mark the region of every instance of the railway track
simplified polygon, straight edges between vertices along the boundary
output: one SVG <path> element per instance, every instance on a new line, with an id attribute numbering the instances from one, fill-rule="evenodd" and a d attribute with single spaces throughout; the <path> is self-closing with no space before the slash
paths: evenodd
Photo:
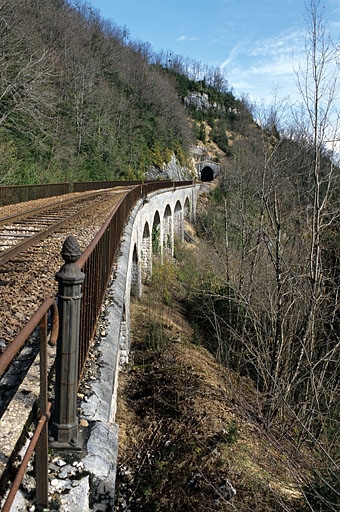
<path id="1" fill-rule="evenodd" d="M 94 192 L 73 194 L 71 199 L 67 196 L 52 200 L 34 201 L 26 204 L 25 208 L 21 205 L 11 207 L 10 211 L 4 206 L 5 216 L 0 216 L 0 353 L 15 337 L 44 300 L 56 293 L 55 273 L 59 270 L 63 262 L 60 253 L 63 242 L 67 236 L 73 235 L 77 238 L 82 251 L 89 244 L 113 209 L 127 192 L 127 187 Z M 36 205 L 42 202 L 42 206 L 32 208 L 32 204 Z"/>
<path id="2" fill-rule="evenodd" d="M 72 198 L 65 196 L 61 198 L 47 199 L 0 208 L 0 355 L 10 345 L 42 303 L 49 297 L 54 296 L 57 290 L 55 275 L 63 263 L 60 253 L 63 242 L 68 235 L 75 235 L 82 250 L 86 248 L 113 210 L 131 187 L 116 188 L 93 192 L 72 194 Z M 2 440 L 0 454 L 0 478 L 4 469 L 39 393 L 39 361 L 36 357 L 39 349 L 38 338 L 34 335 L 29 339 L 13 364 L 0 378 L 0 429 L 2 433 Z M 48 368 L 52 366 L 55 356 L 55 347 L 48 347 Z"/>
<path id="3" fill-rule="evenodd" d="M 54 202 L 48 205 L 38 207 L 13 215 L 5 217 L 0 219 L 0 265 L 4 264 L 21 252 L 43 239 L 63 226 L 64 224 L 74 220 L 88 211 L 97 207 L 103 201 L 107 200 L 108 196 L 116 195 L 122 195 L 122 191 L 117 189 L 113 190 L 103 191 L 99 193 L 84 193 L 78 198 L 65 199 Z"/>

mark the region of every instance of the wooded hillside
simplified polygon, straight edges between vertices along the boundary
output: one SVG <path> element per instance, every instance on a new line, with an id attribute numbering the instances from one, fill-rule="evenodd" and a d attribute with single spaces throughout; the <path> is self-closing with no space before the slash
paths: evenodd
<path id="1" fill-rule="evenodd" d="M 0 3 L 1 72 L 0 91 L 0 184 L 33 183 L 51 181 L 141 178 L 150 166 L 169 161 L 173 152 L 183 164 L 192 138 L 187 116 L 173 82 L 162 67 L 150 64 L 147 46 L 129 41 L 126 31 L 103 19 L 89 7 L 76 7 L 66 0 L 15 0 Z"/>

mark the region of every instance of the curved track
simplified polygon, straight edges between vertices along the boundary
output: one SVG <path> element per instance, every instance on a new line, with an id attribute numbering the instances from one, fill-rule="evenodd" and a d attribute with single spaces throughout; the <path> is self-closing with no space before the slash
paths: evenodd
<path id="1" fill-rule="evenodd" d="M 82 250 L 86 248 L 115 208 L 131 187 L 116 188 L 88 193 L 83 192 L 57 198 L 36 200 L 0 208 L 0 355 L 12 344 L 34 314 L 47 298 L 55 296 L 57 286 L 55 275 L 63 264 L 60 254 L 62 245 L 67 236 L 72 235 L 76 237 Z M 0 429 L 2 433 L 0 456 L 0 485 L 3 471 L 26 422 L 39 393 L 39 362 L 36 358 L 38 347 L 38 340 L 34 333 L 26 342 L 24 347 L 16 359 L 0 378 Z M 52 366 L 55 356 L 55 348 L 48 347 L 48 368 Z"/>
<path id="2" fill-rule="evenodd" d="M 81 193 L 73 194 L 71 200 L 66 196 L 59 199 L 36 201 L 12 207 L 9 212 L 5 206 L 4 212 L 13 214 L 0 219 L 1 244 L 0 253 L 0 353 L 15 337 L 35 311 L 46 298 L 56 293 L 55 273 L 59 270 L 63 263 L 60 253 L 62 245 L 67 236 L 72 235 L 77 238 L 82 250 L 86 248 L 117 204 L 130 188 L 122 187 L 94 193 Z M 16 235 L 12 236 L 12 246 L 8 246 L 12 234 L 9 227 L 14 225 L 17 229 Z M 42 207 L 28 209 L 31 204 L 45 205 Z M 46 211 L 50 212 L 49 217 L 49 226 L 46 226 Z M 33 228 L 33 218 L 37 226 Z M 77 204 L 73 206 L 76 198 Z"/>
<path id="3" fill-rule="evenodd" d="M 84 193 L 78 198 L 65 199 L 32 209 L 10 216 L 0 219 L 0 265 L 2 265 L 20 253 L 46 237 L 66 224 L 94 208 L 98 208 L 101 202 L 106 201 L 110 195 L 122 195 L 122 190 L 111 189 L 94 193 Z"/>

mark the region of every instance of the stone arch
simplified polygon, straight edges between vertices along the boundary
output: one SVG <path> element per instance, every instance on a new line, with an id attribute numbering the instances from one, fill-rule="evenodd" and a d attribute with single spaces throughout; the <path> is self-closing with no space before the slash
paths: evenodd
<path id="1" fill-rule="evenodd" d="M 152 242 L 154 226 L 159 229 L 159 239 L 162 244 L 162 226 L 159 213 L 155 211 L 163 212 L 164 206 L 169 203 L 174 212 L 176 200 L 179 199 L 187 216 L 195 218 L 197 196 L 199 192 L 199 184 L 191 187 L 181 187 L 175 188 L 169 192 L 160 192 L 156 194 L 150 194 L 150 199 L 143 201 L 138 201 L 135 209 L 133 210 L 122 237 L 120 249 L 117 255 L 117 266 L 115 270 L 115 277 L 110 284 L 110 296 L 114 296 L 114 301 L 108 301 L 110 329 L 107 336 L 103 341 L 103 347 L 107 349 L 100 351 L 98 363 L 98 373 L 103 385 L 100 386 L 96 383 L 87 408 L 84 403 L 83 415 L 93 422 L 94 427 L 89 434 L 89 443 L 94 443 L 98 427 L 111 434 L 116 436 L 116 429 L 112 429 L 116 420 L 115 415 L 119 368 L 118 359 L 120 355 L 123 362 L 128 362 L 130 343 L 130 310 L 132 266 L 137 269 L 141 267 L 142 257 L 141 252 L 143 231 L 145 235 L 145 240 L 149 236 Z M 110 475 L 102 474 L 100 467 L 102 455 L 107 455 L 116 465 L 116 443 L 110 443 L 97 453 L 93 453 L 96 471 L 90 471 L 94 479 L 98 479 L 100 486 L 108 488 L 108 496 L 114 498 L 114 490 L 111 485 Z M 93 418 L 93 406 L 99 411 Z M 145 227 L 148 221 L 148 229 Z"/>
<path id="2" fill-rule="evenodd" d="M 161 255 L 162 240 L 161 235 L 161 225 L 160 216 L 158 211 L 156 211 L 154 215 L 152 229 L 152 251 L 154 255 Z"/>
<path id="3" fill-rule="evenodd" d="M 173 235 L 172 218 L 172 214 L 171 209 L 169 204 L 168 203 L 164 211 L 162 226 L 163 228 L 163 242 L 165 251 L 168 255 L 172 255 L 173 253 Z"/>
<path id="4" fill-rule="evenodd" d="M 142 278 L 144 278 L 152 273 L 152 244 L 149 223 L 145 221 L 142 238 L 141 247 L 141 260 L 142 274 Z"/>
<path id="5" fill-rule="evenodd" d="M 214 177 L 214 172 L 211 166 L 207 165 L 205 166 L 204 166 L 201 172 L 201 181 L 205 182 L 209 182 L 213 181 Z"/>
<path id="6" fill-rule="evenodd" d="M 184 204 L 184 218 L 189 219 L 190 219 L 190 202 L 188 197 L 187 197 Z"/>
<path id="7" fill-rule="evenodd" d="M 184 232 L 183 231 L 183 211 L 182 206 L 179 200 L 176 203 L 174 211 L 174 234 L 176 235 L 183 241 Z"/>
<path id="8" fill-rule="evenodd" d="M 135 297 L 140 297 L 141 293 L 141 275 L 139 262 L 138 257 L 137 247 L 135 243 L 132 259 L 131 274 L 131 295 Z"/>

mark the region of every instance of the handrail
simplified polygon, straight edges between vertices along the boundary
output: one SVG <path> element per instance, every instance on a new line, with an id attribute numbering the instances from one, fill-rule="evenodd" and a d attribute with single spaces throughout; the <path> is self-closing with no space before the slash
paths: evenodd
<path id="1" fill-rule="evenodd" d="M 51 405 L 48 401 L 48 387 L 47 346 L 48 340 L 47 317 L 49 311 L 52 310 L 52 321 L 50 333 L 50 345 L 54 345 L 56 342 L 59 326 L 57 307 L 54 298 L 49 298 L 41 305 L 16 338 L 5 350 L 0 357 L 0 376 L 4 373 L 14 359 L 29 337 L 39 325 L 40 329 L 40 398 L 39 402 L 40 416 L 32 438 L 30 441 L 2 509 L 2 512 L 9 512 L 14 499 L 34 450 L 39 453 L 36 471 L 36 486 L 37 504 L 46 507 L 48 506 L 48 421 L 50 414 Z"/>
<path id="2" fill-rule="evenodd" d="M 11 344 L 7 346 L 0 358 L 0 378 L 24 345 L 28 338 L 39 324 L 43 315 L 47 313 L 51 307 L 53 314 L 52 319 L 52 325 L 50 345 L 56 345 L 57 335 L 56 329 L 58 324 L 58 310 L 54 298 L 49 298 L 41 305 L 33 316 L 25 325 Z"/>
<path id="3" fill-rule="evenodd" d="M 163 185 L 170 182 L 164 181 L 151 182 L 138 180 L 134 181 L 105 181 L 83 182 L 72 182 L 52 183 L 29 185 L 0 185 L 0 206 L 8 205 L 26 201 L 33 200 L 66 194 L 74 192 L 82 192 L 90 190 L 94 190 L 124 186 L 130 186 L 154 183 Z M 177 183 L 188 184 L 189 180 L 185 182 L 179 182 Z"/>
<path id="4" fill-rule="evenodd" d="M 24 476 L 26 470 L 30 459 L 34 451 L 38 444 L 44 427 L 46 426 L 50 416 L 51 403 L 49 403 L 47 412 L 41 415 L 34 433 L 32 438 L 26 451 L 17 473 L 12 485 L 11 489 L 7 497 L 4 505 L 1 512 L 10 512 L 11 507 Z M 45 503 L 38 503 L 41 505 L 48 506 L 48 497 Z M 49 468 L 43 473 L 47 474 Z"/>

